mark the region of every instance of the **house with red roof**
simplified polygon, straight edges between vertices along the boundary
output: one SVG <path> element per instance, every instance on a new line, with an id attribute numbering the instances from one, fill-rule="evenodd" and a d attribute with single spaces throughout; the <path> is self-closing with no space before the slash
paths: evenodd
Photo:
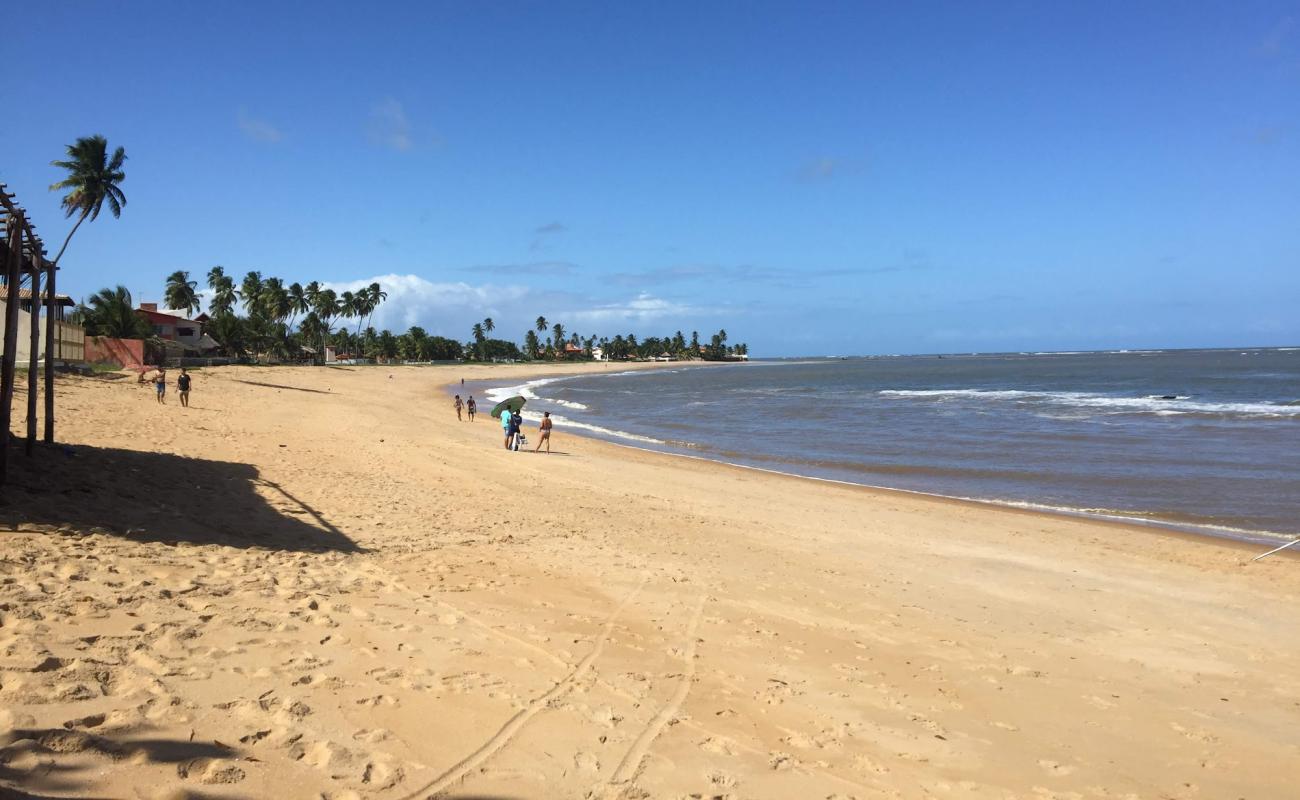
<path id="1" fill-rule="evenodd" d="M 207 314 L 201 314 L 193 320 L 173 313 L 159 311 L 157 303 L 142 303 L 136 312 L 150 324 L 156 336 L 165 341 L 177 342 L 186 349 L 204 353 L 217 349 L 219 344 L 203 331 L 203 325 L 208 319 Z"/>

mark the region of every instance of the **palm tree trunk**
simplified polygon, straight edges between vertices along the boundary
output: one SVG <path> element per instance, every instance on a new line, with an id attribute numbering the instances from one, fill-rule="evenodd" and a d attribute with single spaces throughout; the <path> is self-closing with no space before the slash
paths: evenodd
<path id="1" fill-rule="evenodd" d="M 89 207 L 82 212 L 78 220 L 70 231 L 63 244 L 60 250 L 53 260 L 52 263 L 56 266 L 64 253 L 72 237 L 82 223 L 87 217 L 89 213 Z"/>

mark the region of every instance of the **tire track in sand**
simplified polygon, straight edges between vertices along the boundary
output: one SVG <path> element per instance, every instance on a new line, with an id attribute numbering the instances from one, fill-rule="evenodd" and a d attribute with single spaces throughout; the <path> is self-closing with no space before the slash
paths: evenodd
<path id="1" fill-rule="evenodd" d="M 529 720 L 571 689 L 578 679 L 586 673 L 600 656 L 611 633 L 620 616 L 639 594 L 650 578 L 646 575 L 625 597 L 606 620 L 590 652 L 573 669 L 546 692 L 536 697 L 506 722 L 495 734 L 469 755 L 419 789 L 401 799 L 414 800 L 419 797 L 432 798 L 463 780 L 470 772 L 476 769 L 511 741 Z"/>
<path id="2" fill-rule="evenodd" d="M 638 774 L 653 742 L 680 711 L 694 680 L 697 643 L 697 631 L 702 618 L 706 595 L 702 594 L 697 601 L 686 631 L 686 649 L 683 658 L 685 665 L 674 692 L 668 701 L 642 731 L 629 749 L 613 774 L 607 782 L 588 793 L 589 800 L 616 800 Z"/>

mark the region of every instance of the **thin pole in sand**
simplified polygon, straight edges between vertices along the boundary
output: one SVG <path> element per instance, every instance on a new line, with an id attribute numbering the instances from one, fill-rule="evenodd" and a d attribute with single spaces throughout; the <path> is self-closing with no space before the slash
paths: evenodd
<path id="1" fill-rule="evenodd" d="M 52 262 L 45 262 L 39 245 L 35 254 L 38 272 L 43 265 L 46 271 L 46 284 L 47 300 L 46 307 L 47 323 L 45 341 L 44 406 L 44 441 L 51 444 L 54 440 L 54 417 L 55 413 L 54 392 L 54 364 L 56 343 L 62 324 L 56 321 L 56 308 L 57 298 L 55 288 L 56 265 Z M 61 338 L 57 342 L 61 349 Z"/>
<path id="2" fill-rule="evenodd" d="M 1252 561 L 1257 561 L 1275 553 L 1282 551 L 1295 545 L 1300 544 L 1300 538 L 1297 538 L 1292 541 L 1278 547 L 1254 558 Z"/>
<path id="3" fill-rule="evenodd" d="M 34 258 L 31 267 L 31 296 L 29 360 L 28 369 L 27 424 L 27 436 L 24 446 L 26 456 L 33 454 L 37 431 L 38 392 L 39 380 L 38 372 L 40 349 L 40 335 L 41 299 L 40 293 L 41 273 Z M 29 239 L 33 252 L 39 246 Z"/>

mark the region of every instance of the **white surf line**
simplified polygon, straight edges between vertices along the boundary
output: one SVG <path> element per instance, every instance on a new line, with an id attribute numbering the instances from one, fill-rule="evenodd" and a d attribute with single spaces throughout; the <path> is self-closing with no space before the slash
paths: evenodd
<path id="1" fill-rule="evenodd" d="M 685 665 L 677 686 L 668 703 L 663 706 L 634 742 L 609 780 L 602 788 L 600 797 L 612 800 L 622 793 L 624 786 L 634 779 L 639 772 L 650 747 L 663 730 L 678 714 L 694 681 L 696 671 L 695 662 L 697 646 L 697 631 L 702 618 L 706 594 L 701 594 L 695 605 L 686 633 L 687 646 L 683 658 Z"/>
<path id="2" fill-rule="evenodd" d="M 530 719 L 572 688 L 575 682 L 585 674 L 600 655 L 619 617 L 639 594 L 649 580 L 649 575 L 644 577 L 622 601 L 606 621 L 590 653 L 548 691 L 536 697 L 510 719 L 480 747 L 424 786 L 405 796 L 401 800 L 414 800 L 422 795 L 430 800 L 452 786 L 459 783 L 470 773 L 510 742 Z"/>

